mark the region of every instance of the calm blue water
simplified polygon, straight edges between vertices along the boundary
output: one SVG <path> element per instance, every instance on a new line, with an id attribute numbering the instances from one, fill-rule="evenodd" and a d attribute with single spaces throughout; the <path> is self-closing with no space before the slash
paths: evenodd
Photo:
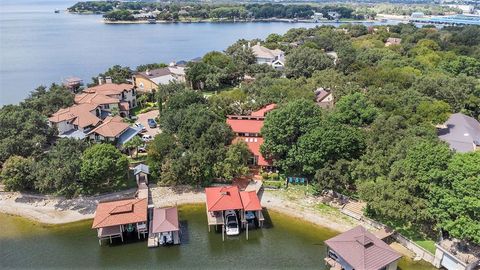
<path id="1" fill-rule="evenodd" d="M 87 82 L 98 73 L 115 64 L 126 65 L 134 68 L 141 64 L 157 62 L 169 62 L 175 60 L 188 60 L 202 55 L 211 50 L 222 50 L 240 38 L 264 38 L 271 33 L 284 33 L 289 29 L 295 27 L 312 27 L 316 24 L 292 23 L 213 23 L 191 24 L 155 24 L 108 25 L 101 23 L 101 15 L 77 15 L 65 13 L 55 14 L 54 9 L 64 10 L 76 2 L 68 0 L 0 0 L 0 105 L 19 102 L 29 94 L 36 86 L 53 82 L 61 82 L 65 77 L 78 76 Z"/>

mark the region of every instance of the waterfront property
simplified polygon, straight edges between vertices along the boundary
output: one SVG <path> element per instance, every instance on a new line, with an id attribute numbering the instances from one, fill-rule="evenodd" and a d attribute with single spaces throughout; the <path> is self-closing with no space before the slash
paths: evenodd
<path id="1" fill-rule="evenodd" d="M 106 84 L 103 78 L 98 78 L 99 85 L 85 89 L 74 97 L 75 104 L 69 107 L 61 109 L 53 114 L 49 118 L 49 124 L 53 127 L 57 128 L 59 137 L 82 139 L 87 138 L 98 142 L 103 141 L 113 142 L 120 147 L 139 133 L 142 129 L 131 127 L 125 123 L 121 117 L 128 117 L 130 114 L 130 109 L 136 107 L 136 90 L 134 86 L 130 84 L 112 84 L 108 78 Z M 119 112 L 119 116 L 111 116 L 115 110 Z"/>
<path id="2" fill-rule="evenodd" d="M 263 143 L 263 139 L 260 133 L 263 126 L 263 122 L 266 115 L 276 107 L 276 104 L 270 104 L 258 110 L 253 112 L 249 115 L 227 115 L 227 124 L 229 124 L 236 136 L 233 142 L 240 141 L 244 141 L 247 145 L 252 154 L 252 157 L 248 163 L 252 166 L 259 166 L 267 169 L 272 167 L 272 161 L 264 158 L 260 151 L 260 147 Z"/>
<path id="3" fill-rule="evenodd" d="M 152 220 L 150 222 L 149 234 L 149 238 L 154 237 L 153 245 L 148 247 L 155 247 L 161 245 L 180 244 L 180 229 L 178 215 L 178 210 L 176 206 L 175 207 L 159 208 L 153 208 Z"/>
<path id="4" fill-rule="evenodd" d="M 97 229 L 97 235 L 101 246 L 102 240 L 109 239 L 111 244 L 113 238 L 121 238 L 122 242 L 124 241 L 124 233 L 136 233 L 138 238 L 139 239 L 147 234 L 147 199 L 131 198 L 133 199 L 125 199 L 101 202 L 98 204 L 93 222 L 92 229 Z"/>
<path id="5" fill-rule="evenodd" d="M 258 64 L 267 64 L 271 66 L 276 69 L 280 70 L 284 68 L 285 59 L 285 55 L 283 51 L 279 49 L 272 50 L 260 45 L 260 43 L 257 43 L 257 44 L 251 47 L 251 49 L 256 58 L 257 65 Z M 248 43 L 249 48 L 250 47 L 250 43 Z"/>
<path id="6" fill-rule="evenodd" d="M 477 120 L 472 117 L 465 115 L 461 113 L 456 113 L 450 115 L 449 119 L 442 125 L 438 127 L 438 138 L 446 142 L 450 145 L 450 148 L 458 152 L 462 153 L 480 150 L 480 124 Z"/>
<path id="7" fill-rule="evenodd" d="M 324 261 L 331 266 L 331 269 L 358 270 L 396 270 L 398 262 L 402 256 L 381 240 L 361 226 L 358 226 L 352 229 L 325 241 L 327 248 L 327 256 Z"/>
<path id="8" fill-rule="evenodd" d="M 431 24 L 454 25 L 480 25 L 480 16 L 478 15 L 473 15 L 457 14 L 459 15 L 445 16 L 440 16 L 425 18 L 410 18 L 410 22 L 419 23 Z"/>
<path id="9" fill-rule="evenodd" d="M 223 186 L 219 187 L 211 187 L 205 188 L 207 217 L 209 230 L 211 226 L 221 227 L 222 235 L 223 240 L 226 232 L 228 235 L 228 230 L 233 228 L 237 230 L 231 235 L 235 235 L 239 233 L 239 227 L 238 220 L 240 217 L 241 227 L 246 229 L 247 233 L 246 235 L 248 240 L 248 230 L 250 226 L 256 224 L 260 227 L 263 225 L 264 219 L 262 212 L 262 208 L 256 191 L 242 191 L 241 193 L 237 186 Z"/>
<path id="10" fill-rule="evenodd" d="M 133 78 L 135 87 L 137 87 L 138 91 L 149 93 L 157 91 L 159 85 L 164 85 L 168 84 L 172 82 L 185 82 L 185 66 L 178 64 L 172 63 L 167 67 L 151 70 L 147 70 L 144 72 L 137 72 Z"/>

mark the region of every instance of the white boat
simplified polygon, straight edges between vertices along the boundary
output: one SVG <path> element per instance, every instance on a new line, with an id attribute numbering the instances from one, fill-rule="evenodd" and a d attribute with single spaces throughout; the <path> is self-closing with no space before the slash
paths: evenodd
<path id="1" fill-rule="evenodd" d="M 173 237 L 172 232 L 164 232 L 159 234 L 161 235 L 159 236 L 160 240 L 160 245 L 164 245 L 173 244 Z"/>
<path id="2" fill-rule="evenodd" d="M 230 236 L 239 235 L 240 230 L 239 229 L 239 225 L 237 216 L 235 211 L 231 210 L 227 210 L 225 213 L 225 225 L 226 235 Z"/>

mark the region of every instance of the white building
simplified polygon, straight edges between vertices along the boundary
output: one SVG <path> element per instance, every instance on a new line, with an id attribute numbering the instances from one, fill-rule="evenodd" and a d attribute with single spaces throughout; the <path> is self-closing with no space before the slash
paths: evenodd
<path id="1" fill-rule="evenodd" d="M 252 50 L 254 55 L 255 55 L 257 64 L 267 64 L 271 66 L 276 69 L 283 69 L 284 67 L 285 60 L 285 56 L 283 51 L 278 49 L 271 50 L 257 43 L 257 44 L 251 47 Z"/>

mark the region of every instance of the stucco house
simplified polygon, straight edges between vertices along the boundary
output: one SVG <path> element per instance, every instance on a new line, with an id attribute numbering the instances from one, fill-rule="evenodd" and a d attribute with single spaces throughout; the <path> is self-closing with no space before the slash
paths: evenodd
<path id="1" fill-rule="evenodd" d="M 121 117 L 117 116 L 113 117 L 109 116 L 102 121 L 104 122 L 92 130 L 87 134 L 89 139 L 93 140 L 97 142 L 112 142 L 116 143 L 119 147 L 130 140 L 140 132 L 142 128 L 128 126 L 130 124 L 125 123 Z"/>
<path id="2" fill-rule="evenodd" d="M 148 93 L 155 92 L 159 85 L 164 85 L 168 84 L 172 82 L 185 82 L 185 66 L 181 65 L 172 64 L 167 67 L 158 69 L 151 70 L 147 70 L 144 72 L 139 72 L 134 75 L 134 84 L 137 89 L 142 92 Z"/>

